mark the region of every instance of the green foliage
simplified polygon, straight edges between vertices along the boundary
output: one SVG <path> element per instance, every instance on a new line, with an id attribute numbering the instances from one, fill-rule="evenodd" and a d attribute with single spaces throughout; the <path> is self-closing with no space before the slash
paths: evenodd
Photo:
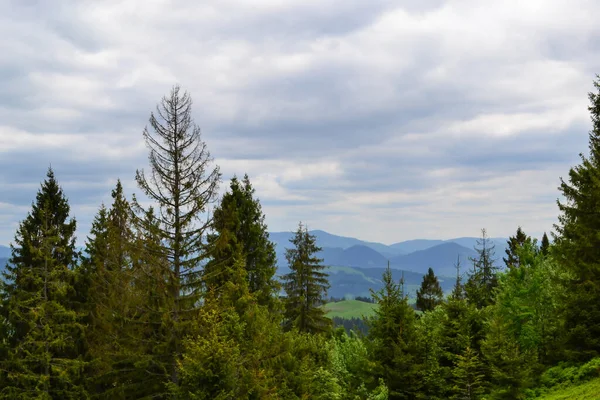
<path id="1" fill-rule="evenodd" d="M 372 375 L 376 378 L 382 378 L 388 388 L 390 398 L 395 399 L 411 398 L 417 394 L 422 384 L 420 377 L 420 369 L 416 336 L 416 314 L 409 304 L 399 285 L 392 280 L 392 275 L 389 265 L 382 278 L 384 286 L 379 292 L 372 292 L 372 296 L 378 304 L 375 317 L 370 318 L 370 327 L 368 338 L 369 355 L 373 365 Z"/>
<path id="2" fill-rule="evenodd" d="M 20 399 L 31 398 L 48 399 L 53 398 L 78 399 L 87 397 L 83 382 L 82 372 L 85 365 L 81 353 L 85 328 L 75 302 L 75 265 L 76 254 L 74 246 L 75 219 L 68 220 L 70 208 L 66 199 L 54 176 L 53 170 L 49 169 L 46 179 L 39 190 L 31 211 L 20 225 L 15 238 L 16 245 L 11 248 L 12 254 L 2 286 L 4 321 L 9 326 L 10 334 L 5 342 L 6 358 L 2 362 L 2 368 L 6 373 L 6 379 L 0 392 L 3 398 Z"/>
<path id="3" fill-rule="evenodd" d="M 276 269 L 276 256 L 274 244 L 270 240 L 259 200 L 254 198 L 254 190 L 246 174 L 241 182 L 235 177 L 231 180 L 229 192 L 225 193 L 219 206 L 214 210 L 213 225 L 216 233 L 209 235 L 209 247 L 213 247 L 210 260 L 204 268 L 204 280 L 206 285 L 213 288 L 222 284 L 229 279 L 228 269 L 231 264 L 233 256 L 238 249 L 244 254 L 244 260 L 249 289 L 252 293 L 256 293 L 259 304 L 268 305 L 273 310 L 278 309 L 277 295 L 280 289 L 279 283 L 275 280 L 274 276 Z"/>
<path id="4" fill-rule="evenodd" d="M 553 249 L 554 258 L 560 266 L 572 274 L 566 285 L 570 296 L 565 296 L 566 307 L 569 311 L 565 315 L 565 327 L 567 331 L 567 348 L 570 358 L 577 360 L 587 360 L 600 355 L 600 237 L 597 233 L 600 229 L 600 215 L 597 211 L 600 207 L 600 79 L 594 82 L 596 93 L 589 93 L 590 104 L 589 109 L 594 129 L 589 134 L 589 156 L 581 155 L 581 164 L 570 169 L 568 181 L 562 180 L 559 189 L 566 201 L 558 201 L 560 213 L 555 228 L 556 232 Z"/>
<path id="5" fill-rule="evenodd" d="M 600 392 L 600 378 L 598 378 L 580 385 L 570 387 L 550 392 L 539 397 L 540 400 L 587 400 L 596 398 Z"/>
<path id="6" fill-rule="evenodd" d="M 548 256 L 550 248 L 550 245 L 549 240 L 547 235 L 544 231 L 544 234 L 542 238 L 540 249 L 541 254 L 544 256 Z"/>
<path id="7" fill-rule="evenodd" d="M 432 268 L 429 268 L 427 274 L 423 278 L 420 289 L 417 290 L 416 305 L 417 309 L 423 311 L 431 311 L 438 305 L 442 303 L 444 293 Z"/>
<path id="8" fill-rule="evenodd" d="M 468 345 L 461 354 L 456 355 L 456 365 L 452 372 L 453 377 L 453 381 L 452 391 L 455 393 L 452 399 L 467 399 L 471 400 L 480 399 L 485 392 L 485 384 L 484 380 L 485 376 L 482 371 L 483 367 L 482 363 L 477 353 Z"/>
<path id="9" fill-rule="evenodd" d="M 422 384 L 422 388 L 421 393 L 428 399 L 443 399 L 447 382 L 444 369 L 440 362 L 444 353 L 444 339 L 443 335 L 444 329 L 444 323 L 447 322 L 447 315 L 444 309 L 440 305 L 434 309 L 421 315 L 416 324 L 416 339 L 418 340 L 419 352 L 422 363 L 422 370 L 421 374 Z"/>
<path id="10" fill-rule="evenodd" d="M 473 271 L 469 274 L 469 278 L 465 286 L 465 290 L 468 301 L 473 304 L 478 308 L 482 308 L 492 304 L 494 300 L 494 289 L 497 285 L 497 268 L 494 264 L 495 245 L 491 244 L 485 229 L 482 229 L 482 237 L 477 242 L 478 247 L 474 247 L 479 257 L 470 259 L 473 263 Z"/>
<path id="11" fill-rule="evenodd" d="M 508 268 L 514 268 L 520 266 L 520 261 L 517 253 L 517 249 L 523 245 L 531 243 L 532 238 L 524 233 L 520 226 L 518 228 L 516 234 L 508 239 L 508 248 L 505 250 L 507 257 L 503 258 L 503 260 Z"/>
<path id="12" fill-rule="evenodd" d="M 285 300 L 285 323 L 288 329 L 293 328 L 302 332 L 317 333 L 328 332 L 331 328 L 331 320 L 325 316 L 325 312 L 320 306 L 324 303 L 329 285 L 326 272 L 322 272 L 326 266 L 319 264 L 323 261 L 314 255 L 322 249 L 316 245 L 316 238 L 307 231 L 300 222 L 297 232 L 290 242 L 294 244 L 294 248 L 286 250 L 286 256 L 291 272 L 284 276 L 284 286 L 287 296 Z"/>

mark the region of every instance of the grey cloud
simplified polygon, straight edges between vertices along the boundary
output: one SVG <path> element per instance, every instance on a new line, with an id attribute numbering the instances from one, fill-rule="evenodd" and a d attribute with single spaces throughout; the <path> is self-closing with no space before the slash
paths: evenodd
<path id="1" fill-rule="evenodd" d="M 27 207 L 36 191 L 17 185 L 41 182 L 51 161 L 76 211 L 89 213 L 108 197 L 117 176 L 127 180 L 131 191 L 135 186 L 131 181 L 136 168 L 148 168 L 141 134 L 150 113 L 172 83 L 180 82 L 194 97 L 194 114 L 213 156 L 218 160 L 262 160 L 264 166 L 221 165 L 225 178 L 251 170 L 251 178 L 260 182 L 260 196 L 272 228 L 292 229 L 299 218 L 326 230 L 357 231 L 366 239 L 428 235 L 450 236 L 471 235 L 476 222 L 466 223 L 451 235 L 453 221 L 438 227 L 440 216 L 480 219 L 492 215 L 499 230 L 508 229 L 506 219 L 521 217 L 516 204 L 545 216 L 553 212 L 558 174 L 577 162 L 577 153 L 585 151 L 588 126 L 578 117 L 565 112 L 559 118 L 565 125 L 550 132 L 527 125 L 527 121 L 496 121 L 517 126 L 511 137 L 493 136 L 494 126 L 463 130 L 456 125 L 485 115 L 527 112 L 534 116 L 561 112 L 574 102 L 585 104 L 598 61 L 595 28 L 537 23 L 527 14 L 516 25 L 501 27 L 506 39 L 499 41 L 492 30 L 473 41 L 461 29 L 483 24 L 475 19 L 466 26 L 467 4 L 446 1 L 398 3 L 384 0 L 372 1 L 322 1 L 318 7 L 305 2 L 271 8 L 231 8 L 225 3 L 197 3 L 180 1 L 172 9 L 152 10 L 157 5 L 141 3 L 140 11 L 125 10 L 102 16 L 103 7 L 131 7 L 119 2 L 12 2 L 0 10 L 0 32 L 14 40 L 0 45 L 6 56 L 0 62 L 0 122 L 7 127 L 43 137 L 50 133 L 70 135 L 75 141 L 57 149 L 41 141 L 6 152 L 0 147 L 0 181 L 7 189 L 0 201 Z M 483 202 L 457 198 L 456 191 L 484 193 L 479 182 L 492 182 L 489 190 L 497 194 L 497 185 L 522 185 L 522 170 L 531 170 L 543 176 L 548 188 L 504 188 L 508 191 L 525 190 L 525 200 Z M 286 180 L 276 160 L 288 161 L 290 170 L 324 162 L 336 162 L 340 172 Z M 437 20 L 439 27 L 427 29 L 425 18 L 441 10 L 450 4 L 456 18 L 466 19 L 453 30 L 445 26 L 446 20 Z M 377 25 L 398 6 L 408 12 L 405 26 Z M 81 233 L 87 229 L 94 212 L 78 216 Z M 372 192 L 373 202 L 366 197 L 353 204 L 352 198 L 363 192 Z M 405 198 L 378 199 L 380 194 L 405 193 Z M 0 244 L 13 236 L 0 230 Z M 368 221 L 374 228 L 359 228 Z M 423 198 L 423 193 L 441 197 Z M 339 207 L 348 198 L 347 208 Z"/>

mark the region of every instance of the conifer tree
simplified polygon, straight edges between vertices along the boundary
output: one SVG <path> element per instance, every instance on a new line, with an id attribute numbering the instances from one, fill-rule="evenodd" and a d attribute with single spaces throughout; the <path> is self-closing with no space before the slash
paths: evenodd
<path id="1" fill-rule="evenodd" d="M 560 213 L 558 223 L 554 225 L 556 232 L 554 236 L 553 255 L 555 259 L 565 270 L 570 272 L 571 277 L 565 285 L 569 295 L 565 297 L 566 320 L 565 327 L 568 333 L 567 347 L 572 358 L 586 360 L 600 355 L 600 237 L 597 233 L 600 229 L 600 169 L 600 76 L 597 75 L 594 85 L 596 92 L 589 93 L 590 105 L 588 109 L 591 115 L 592 129 L 589 134 L 589 155 L 580 154 L 581 163 L 570 169 L 568 180 L 561 179 L 559 189 L 566 201 L 557 201 Z"/>
<path id="2" fill-rule="evenodd" d="M 521 399 L 525 398 L 525 389 L 531 385 L 531 373 L 536 364 L 536 360 L 532 352 L 522 348 L 510 330 L 508 325 L 499 315 L 494 315 L 489 322 L 490 327 L 487 336 L 482 345 L 482 351 L 486 362 L 491 369 L 492 385 L 492 394 L 494 399 Z"/>
<path id="3" fill-rule="evenodd" d="M 457 355 L 456 367 L 453 369 L 454 383 L 453 389 L 454 395 L 450 398 L 455 399 L 464 399 L 473 400 L 480 399 L 485 392 L 485 376 L 482 370 L 482 363 L 477 352 L 467 345 L 462 354 Z"/>
<path id="4" fill-rule="evenodd" d="M 462 276 L 460 272 L 461 265 L 460 264 L 460 256 L 458 256 L 457 261 L 454 266 L 457 272 L 456 273 L 456 279 L 455 284 L 451 293 L 450 298 L 455 300 L 459 300 L 464 299 L 465 295 L 464 290 L 464 286 L 462 283 Z"/>
<path id="5" fill-rule="evenodd" d="M 119 180 L 111 194 L 113 201 L 109 211 L 102 205 L 92 225 L 91 234 L 86 243 L 86 251 L 88 255 L 83 261 L 84 269 L 89 281 L 89 290 L 87 303 L 89 312 L 89 328 L 87 336 L 90 356 L 93 362 L 90 380 L 96 391 L 101 393 L 111 388 L 111 396 L 115 396 L 116 382 L 125 375 L 114 373 L 115 365 L 123 359 L 125 331 L 133 312 L 131 308 L 134 302 L 132 266 L 133 260 L 133 235 L 130 206 L 124 195 L 122 184 Z"/>
<path id="6" fill-rule="evenodd" d="M 482 236 L 477 242 L 477 246 L 475 250 L 479 255 L 475 258 L 471 258 L 473 265 L 473 270 L 465 286 L 465 291 L 469 302 L 473 304 L 478 308 L 483 308 L 493 303 L 494 289 L 497 285 L 497 272 L 498 268 L 494 265 L 495 261 L 494 257 L 495 251 L 495 246 L 491 244 L 485 229 L 482 229 Z"/>
<path id="7" fill-rule="evenodd" d="M 325 316 L 325 313 L 320 306 L 324 304 L 329 286 L 328 279 L 328 274 L 324 272 L 325 266 L 321 264 L 322 260 L 314 255 L 322 249 L 316 245 L 316 237 L 310 234 L 301 222 L 294 236 L 290 241 L 295 247 L 286 250 L 286 256 L 291 272 L 284 276 L 284 288 L 287 296 L 285 300 L 285 324 L 288 329 L 295 328 L 301 332 L 312 333 L 330 332 L 331 326 L 331 320 Z"/>
<path id="8" fill-rule="evenodd" d="M 370 291 L 378 306 L 375 310 L 375 315 L 369 322 L 370 328 L 368 336 L 370 357 L 375 365 L 373 373 L 376 378 L 382 377 L 389 390 L 389 397 L 395 399 L 415 398 L 421 386 L 420 371 L 420 366 L 418 362 L 418 344 L 416 338 L 415 314 L 400 286 L 393 281 L 391 270 L 389 265 L 382 277 L 384 287 L 377 292 Z"/>
<path id="9" fill-rule="evenodd" d="M 509 238 L 507 242 L 509 247 L 505 251 L 507 256 L 503 260 L 508 268 L 516 268 L 520 266 L 520 261 L 517 254 L 517 249 L 527 243 L 531 243 L 532 238 L 524 233 L 520 226 L 519 226 L 515 235 Z"/>
<path id="10" fill-rule="evenodd" d="M 169 95 L 164 97 L 157 108 L 157 114 L 151 113 L 150 122 L 153 132 L 145 129 L 143 134 L 149 151 L 150 173 L 146 174 L 144 170 L 135 172 L 138 185 L 149 198 L 158 203 L 159 211 L 155 216 L 159 223 L 158 232 L 169 262 L 170 272 L 168 280 L 169 294 L 173 308 L 168 315 L 172 323 L 170 342 L 173 356 L 170 363 L 171 381 L 177 384 L 177 370 L 176 361 L 180 356 L 180 343 L 188 321 L 193 320 L 193 315 L 197 312 L 200 295 L 201 263 L 209 257 L 205 239 L 211 227 L 210 217 L 203 218 L 209 207 L 216 198 L 220 176 L 219 167 L 211 167 L 212 159 L 205 142 L 201 140 L 200 129 L 192 120 L 191 112 L 192 100 L 188 93 L 181 93 L 179 86 L 174 86 Z M 144 209 L 134 197 L 133 205 L 139 214 L 144 214 Z M 144 219 L 140 216 L 137 223 L 143 223 Z"/>
<path id="11" fill-rule="evenodd" d="M 15 237 L 15 245 L 11 246 L 12 256 L 3 275 L 2 292 L 4 317 L 12 330 L 8 342 L 8 357 L 3 362 L 3 370 L 7 372 L 7 380 L 0 392 L 4 398 L 53 398 L 78 399 L 87 397 L 83 384 L 82 374 L 84 363 L 80 356 L 84 327 L 81 322 L 82 316 L 76 308 L 74 283 L 77 254 L 75 248 L 76 221 L 69 218 L 70 206 L 51 169 L 49 169 L 46 178 L 37 194 L 32 210 L 21 223 Z"/>
<path id="12" fill-rule="evenodd" d="M 254 198 L 254 190 L 246 174 L 241 182 L 235 177 L 231 179 L 229 192 L 224 195 L 219 205 L 215 210 L 213 220 L 216 233 L 209 236 L 209 243 L 212 248 L 211 259 L 204 268 L 204 281 L 208 286 L 219 287 L 231 278 L 230 272 L 233 262 L 234 256 L 238 251 L 242 251 L 249 290 L 257 295 L 257 301 L 262 305 L 268 305 L 273 310 L 280 286 L 274 277 L 276 269 L 276 256 L 274 244 L 269 240 L 269 236 L 260 204 L 258 200 Z"/>
<path id="13" fill-rule="evenodd" d="M 430 311 L 443 302 L 443 291 L 437 278 L 432 268 L 429 268 L 427 274 L 423 278 L 421 286 L 417 291 L 416 305 L 418 310 L 425 311 Z"/>
<path id="14" fill-rule="evenodd" d="M 545 231 L 544 234 L 542 238 L 540 249 L 541 254 L 544 256 L 548 256 L 549 252 L 550 243 L 547 235 Z"/>

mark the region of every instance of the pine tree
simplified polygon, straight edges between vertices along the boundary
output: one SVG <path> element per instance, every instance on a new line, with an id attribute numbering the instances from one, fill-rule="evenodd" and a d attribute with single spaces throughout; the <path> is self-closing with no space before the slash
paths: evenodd
<path id="1" fill-rule="evenodd" d="M 572 358 L 586 360 L 600 355 L 600 237 L 597 233 L 600 229 L 600 165 L 600 75 L 593 84 L 597 93 L 589 93 L 590 106 L 587 108 L 590 112 L 593 126 L 589 134 L 589 156 L 580 155 L 582 163 L 570 169 L 568 181 L 562 180 L 559 189 L 566 201 L 557 201 L 560 212 L 558 223 L 554 225 L 556 232 L 554 236 L 553 256 L 562 267 L 572 275 L 566 284 L 567 292 L 565 308 L 567 311 L 565 325 L 568 335 L 567 346 Z"/>
<path id="2" fill-rule="evenodd" d="M 267 228 L 259 201 L 253 197 L 255 192 L 246 174 L 241 182 L 235 177 L 231 179 L 230 190 L 223 197 L 220 204 L 214 211 L 214 228 L 217 234 L 209 235 L 209 242 L 213 249 L 211 259 L 204 268 L 204 279 L 207 286 L 219 287 L 232 277 L 227 271 L 231 269 L 234 256 L 238 250 L 242 252 L 250 292 L 256 294 L 259 304 L 274 308 L 280 286 L 274 277 L 276 270 L 276 259 L 275 246 L 269 239 Z"/>
<path id="3" fill-rule="evenodd" d="M 192 100 L 188 93 L 181 94 L 179 86 L 174 86 L 169 95 L 164 97 L 157 109 L 157 114 L 151 113 L 150 120 L 154 133 L 145 128 L 143 136 L 150 151 L 149 157 L 151 172 L 148 176 L 143 170 L 136 172 L 136 181 L 147 196 L 158 203 L 159 211 L 156 216 L 159 222 L 158 232 L 169 262 L 170 274 L 168 279 L 169 295 L 172 301 L 172 309 L 168 316 L 171 320 L 172 326 L 169 342 L 173 356 L 170 362 L 171 382 L 178 383 L 176 361 L 180 356 L 180 343 L 188 321 L 193 320 L 193 315 L 197 312 L 200 295 L 201 262 L 208 257 L 208 249 L 204 240 L 211 227 L 211 218 L 202 219 L 211 203 L 215 200 L 220 179 L 219 167 L 211 168 L 212 159 L 205 143 L 200 136 L 200 129 L 193 121 L 191 115 Z M 134 196 L 133 204 L 139 215 L 144 214 L 144 210 Z M 143 223 L 143 217 L 138 219 L 138 223 Z"/>
<path id="4" fill-rule="evenodd" d="M 4 398 L 53 398 L 78 399 L 88 397 L 83 386 L 82 372 L 84 363 L 80 356 L 84 332 L 81 315 L 76 308 L 74 283 L 77 254 L 75 248 L 76 221 L 69 218 L 70 206 L 51 169 L 49 169 L 31 211 L 20 225 L 15 236 L 15 245 L 11 245 L 12 257 L 5 273 L 2 287 L 4 316 L 12 331 L 8 343 L 8 356 L 2 368 L 8 373 L 8 379 L 0 393 Z"/>
<path id="5" fill-rule="evenodd" d="M 425 311 L 430 311 L 443 302 L 443 291 L 437 278 L 432 268 L 429 268 L 427 274 L 423 278 L 421 286 L 417 291 L 416 305 L 418 310 Z"/>
<path id="6" fill-rule="evenodd" d="M 468 279 L 465 289 L 468 301 L 473 304 L 478 308 L 483 308 L 493 303 L 494 289 L 498 285 L 497 276 L 498 269 L 495 265 L 494 254 L 495 246 L 491 244 L 485 229 L 482 229 L 482 237 L 476 242 L 479 247 L 475 247 L 475 251 L 479 254 L 477 258 L 471 258 L 473 265 L 473 270 Z"/>
<path id="7" fill-rule="evenodd" d="M 322 249 L 316 245 L 316 237 L 310 234 L 301 222 L 295 234 L 290 241 L 295 247 L 286 250 L 286 256 L 291 272 L 284 276 L 284 288 L 287 296 L 285 300 L 285 323 L 288 329 L 294 328 L 302 332 L 313 333 L 328 332 L 331 328 L 331 320 L 325 316 L 325 313 L 320 306 L 324 304 L 329 286 L 327 273 L 323 272 L 326 267 L 320 263 L 323 261 L 314 255 Z"/>
<path id="8" fill-rule="evenodd" d="M 531 243 L 532 238 L 524 233 L 519 225 L 515 236 L 509 238 L 507 242 L 509 247 L 505 250 L 507 257 L 503 258 L 503 260 L 508 268 L 518 268 L 520 265 L 520 261 L 517 254 L 517 249 L 527 243 Z"/>
<path id="9" fill-rule="evenodd" d="M 542 238 L 540 249 L 541 254 L 544 256 L 548 256 L 549 252 L 550 243 L 547 235 L 545 231 L 544 234 Z"/>
<path id="10" fill-rule="evenodd" d="M 415 398 L 421 386 L 420 371 L 420 366 L 418 362 L 418 344 L 416 338 L 415 312 L 409 304 L 407 296 L 403 293 L 402 284 L 398 285 L 393 280 L 389 265 L 382 277 L 384 287 L 377 292 L 370 291 L 378 306 L 375 311 L 375 315 L 369 322 L 370 327 L 368 338 L 370 358 L 374 364 L 373 372 L 374 378 L 382 378 L 389 389 L 389 397 L 395 399 Z"/>

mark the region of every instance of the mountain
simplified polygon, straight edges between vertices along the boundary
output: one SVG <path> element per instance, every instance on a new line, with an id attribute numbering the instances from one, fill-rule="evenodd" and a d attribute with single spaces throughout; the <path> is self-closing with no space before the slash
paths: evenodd
<path id="1" fill-rule="evenodd" d="M 328 292 L 328 297 L 334 297 L 338 298 L 362 296 L 371 297 L 370 289 L 377 291 L 383 287 L 382 275 L 386 268 L 368 268 L 346 267 L 329 267 L 326 271 L 329 275 L 329 281 L 331 286 Z M 423 278 L 423 274 L 410 271 L 404 271 L 397 269 L 391 269 L 393 278 L 395 282 L 399 282 L 401 278 L 404 278 L 404 289 L 410 299 L 416 298 L 416 290 L 419 288 Z M 451 278 L 445 279 L 441 276 L 440 281 L 443 290 L 447 293 L 451 291 L 455 281 Z"/>
<path id="2" fill-rule="evenodd" d="M 465 273 L 471 265 L 468 257 L 477 257 L 476 251 L 462 246 L 453 242 L 445 242 L 432 247 L 405 255 L 396 256 L 390 260 L 391 265 L 398 268 L 425 274 L 430 266 L 438 276 L 455 276 L 456 272 L 454 265 L 459 256 L 461 264 L 461 273 Z"/>
<path id="3" fill-rule="evenodd" d="M 508 247 L 506 238 L 488 238 L 495 247 L 495 258 L 502 262 L 502 257 L 506 257 L 505 250 Z M 481 238 L 471 237 L 463 237 L 447 240 L 453 242 L 467 248 L 472 249 L 475 247 L 479 247 L 476 242 Z"/>
<path id="4" fill-rule="evenodd" d="M 338 263 L 333 265 L 369 268 L 376 267 L 383 267 L 387 265 L 388 258 L 373 249 L 363 245 L 356 245 L 342 251 Z"/>
<path id="5" fill-rule="evenodd" d="M 9 258 L 7 257 L 0 257 L 0 272 L 4 270 Z"/>
<path id="6" fill-rule="evenodd" d="M 11 255 L 11 251 L 9 247 L 0 245 L 0 258 L 9 258 Z"/>
<path id="7" fill-rule="evenodd" d="M 401 254 L 399 251 L 387 245 L 380 243 L 364 241 L 354 238 L 335 235 L 329 233 L 321 230 L 314 230 L 308 232 L 316 237 L 318 246 L 322 247 L 347 249 L 353 246 L 361 245 L 372 249 L 385 256 L 391 256 Z M 276 247 L 282 249 L 289 248 L 293 245 L 289 241 L 293 236 L 295 232 L 270 232 L 269 235 L 270 240 L 276 244 Z M 285 253 L 282 250 L 277 252 Z"/>
<path id="8" fill-rule="evenodd" d="M 415 239 L 414 239 L 392 244 L 389 246 L 399 252 L 396 254 L 408 254 L 413 252 L 427 249 L 445 242 L 442 240 Z"/>

